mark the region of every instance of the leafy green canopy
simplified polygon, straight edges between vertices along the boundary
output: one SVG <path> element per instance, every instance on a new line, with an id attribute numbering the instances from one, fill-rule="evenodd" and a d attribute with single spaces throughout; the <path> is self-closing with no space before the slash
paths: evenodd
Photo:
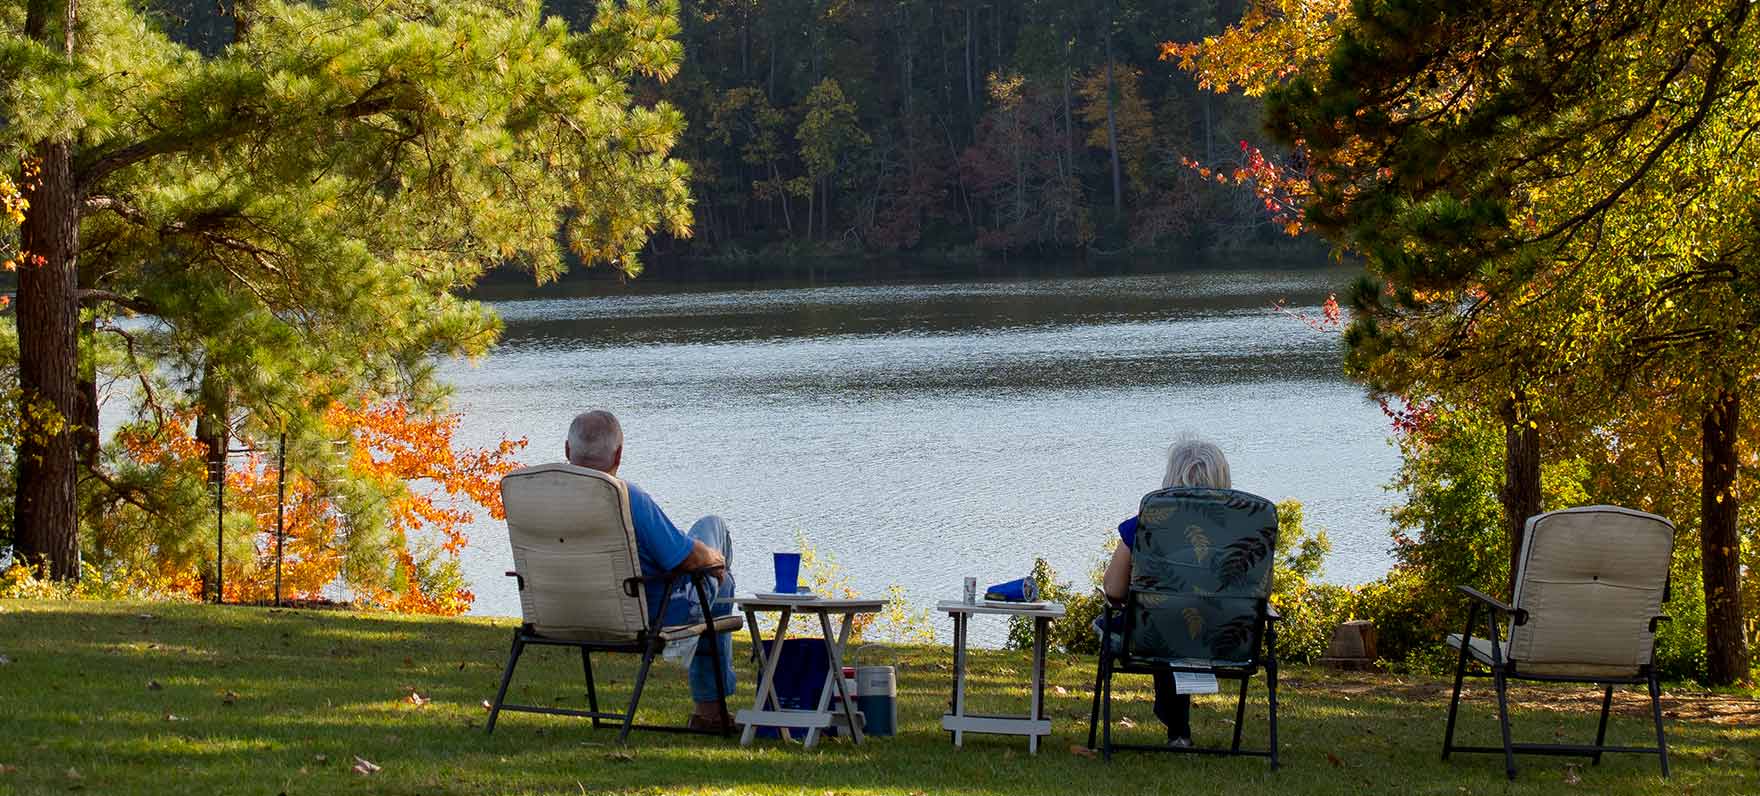
<path id="1" fill-rule="evenodd" d="M 1751 252 L 1757 106 L 1754 85 L 1760 71 L 1752 4 L 1743 0 L 1690 4 L 1643 0 L 1597 5 L 1358 0 L 1331 50 L 1329 70 L 1323 77 L 1302 76 L 1270 92 L 1272 129 L 1311 152 L 1315 197 L 1306 210 L 1308 222 L 1367 256 L 1371 277 L 1356 290 L 1350 366 L 1373 386 L 1396 391 L 1491 395 L 1524 390 L 1533 410 L 1556 417 L 1575 417 L 1610 385 L 1621 386 L 1660 355 L 1719 339 L 1748 321 L 1714 329 L 1707 319 L 1753 316 L 1727 287 Z M 1680 302 L 1683 290 L 1705 301 Z"/>
<path id="2" fill-rule="evenodd" d="M 26 0 L 0 0 L 0 152 L 14 174 L 39 141 L 69 141 L 80 202 L 79 298 L 84 314 L 79 361 L 64 363 L 112 394 L 132 396 L 134 425 L 186 435 L 191 416 L 216 417 L 231 434 L 262 443 L 285 429 L 293 468 L 318 479 L 360 533 L 347 536 L 351 567 L 375 569 L 386 548 L 387 486 L 348 477 L 348 456 L 323 418 L 331 405 L 396 397 L 432 409 L 445 393 L 430 372 L 436 356 L 478 356 L 493 343 L 500 327 L 490 311 L 458 296 L 491 267 L 519 266 L 544 281 L 561 273 L 564 245 L 582 260 L 638 273 L 637 255 L 653 234 L 690 234 L 689 168 L 671 155 L 685 124 L 677 109 L 649 100 L 655 82 L 672 78 L 682 59 L 675 0 L 604 0 L 579 31 L 544 15 L 536 0 L 420 0 L 239 3 L 236 41 L 209 58 L 175 43 L 129 0 L 79 1 L 71 54 L 26 34 Z M 132 555 L 198 557 L 205 474 L 169 467 L 114 444 L 81 474 L 86 520 L 112 516 L 111 508 L 142 509 L 147 525 L 111 540 Z M 14 384 L 18 348 L 9 321 L 0 332 L 0 374 Z M 0 438 L 0 465 L 10 469 L 13 440 Z"/>
<path id="3" fill-rule="evenodd" d="M 82 299 L 124 345 L 126 371 L 142 383 L 165 377 L 186 387 L 204 367 L 223 376 L 235 402 L 268 428 L 310 417 L 331 401 L 367 392 L 418 393 L 427 390 L 430 355 L 478 355 L 494 340 L 498 324 L 486 310 L 454 295 L 494 265 L 518 265 L 547 280 L 563 267 L 557 234 L 582 259 L 637 272 L 636 253 L 656 231 L 689 234 L 688 170 L 668 155 L 684 125 L 674 108 L 638 103 L 631 86 L 640 78 L 669 78 L 679 62 L 674 1 L 602 2 L 589 30 L 572 34 L 559 19 L 542 19 L 538 2 L 251 3 L 248 32 L 212 60 L 172 43 L 125 1 L 89 0 L 79 5 L 79 43 L 71 62 L 22 36 L 23 2 L 0 5 L 0 72 L 11 76 L 0 91 L 1 145 L 16 153 L 31 141 L 70 136 L 88 184 L 82 235 Z M 153 317 L 150 327 L 113 322 L 119 310 Z"/>

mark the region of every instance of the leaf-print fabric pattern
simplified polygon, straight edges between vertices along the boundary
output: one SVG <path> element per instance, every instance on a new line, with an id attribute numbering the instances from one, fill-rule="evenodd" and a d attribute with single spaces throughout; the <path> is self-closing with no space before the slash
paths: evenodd
<path id="1" fill-rule="evenodd" d="M 1177 487 L 1151 493 L 1143 499 L 1139 514 L 1140 524 L 1132 551 L 1131 635 L 1125 650 L 1127 657 L 1187 663 L 1204 660 L 1218 666 L 1242 666 L 1254 661 L 1262 608 L 1269 596 L 1277 529 L 1276 509 L 1269 500 L 1240 491 Z"/>

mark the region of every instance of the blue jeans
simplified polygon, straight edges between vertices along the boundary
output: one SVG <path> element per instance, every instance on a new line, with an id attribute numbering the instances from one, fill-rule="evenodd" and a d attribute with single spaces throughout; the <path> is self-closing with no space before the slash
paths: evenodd
<path id="1" fill-rule="evenodd" d="M 712 702 L 717 699 L 716 678 L 719 673 L 726 695 L 731 697 L 736 686 L 730 633 L 719 633 L 714 637 L 720 648 L 720 672 L 716 671 L 712 648 L 704 641 L 700 641 L 689 666 L 689 683 L 693 701 Z M 732 556 L 731 538 L 725 520 L 711 514 L 700 519 L 686 533 L 691 539 L 721 553 L 730 567 L 720 580 L 718 589 L 711 595 L 712 611 L 715 616 L 731 615 L 735 584 L 731 574 Z M 688 625 L 704 622 L 699 598 L 689 580 L 681 580 L 666 603 L 664 616 L 654 623 L 660 626 Z"/>

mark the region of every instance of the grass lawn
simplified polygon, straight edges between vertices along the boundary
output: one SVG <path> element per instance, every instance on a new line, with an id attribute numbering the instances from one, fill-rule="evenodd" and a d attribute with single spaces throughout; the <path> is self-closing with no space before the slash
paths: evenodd
<path id="1" fill-rule="evenodd" d="M 1053 656 L 1048 710 L 1056 732 L 1037 757 L 1028 756 L 1023 739 L 977 736 L 956 752 L 938 725 L 949 691 L 949 651 L 938 647 L 909 648 L 900 655 L 901 734 L 855 747 L 836 739 L 811 752 L 770 740 L 746 748 L 716 739 L 638 732 L 626 749 L 585 720 L 509 713 L 491 738 L 482 729 L 505 654 L 512 620 L 439 620 L 341 613 L 172 605 L 0 601 L 0 777 L 0 794 L 332 794 L 621 793 L 1002 794 L 1057 793 L 1297 794 L 1760 793 L 1760 706 L 1746 698 L 1672 690 L 1667 705 L 1675 778 L 1663 781 L 1649 756 L 1609 756 L 1599 768 L 1561 758 L 1525 757 L 1517 784 L 1506 784 L 1499 757 L 1474 755 L 1438 759 L 1447 693 L 1439 680 L 1341 674 L 1286 666 L 1282 695 L 1283 770 L 1273 775 L 1264 760 L 1121 753 L 1109 764 L 1071 750 L 1084 739 L 1093 661 Z M 1519 739 L 1592 738 L 1598 697 L 1584 688 L 1520 691 L 1516 727 Z M 584 705 L 577 658 L 568 650 L 539 648 L 523 660 L 514 694 L 521 702 Z M 979 652 L 972 703 L 977 712 L 1024 712 L 1028 659 L 1018 652 Z M 681 722 L 689 704 L 682 670 L 666 666 L 644 700 L 644 717 L 653 722 Z M 1118 684 L 1131 739 L 1157 739 L 1146 678 L 1126 678 Z M 1634 692 L 1618 697 L 1610 741 L 1641 744 L 1649 731 L 1644 700 Z M 1485 690 L 1463 710 L 1464 742 L 1491 744 L 1497 731 Z M 1232 712 L 1218 697 L 1198 701 L 1194 722 L 1201 741 L 1226 739 Z M 602 694 L 623 695 L 633 674 L 632 656 L 607 656 L 601 668 Z M 1264 743 L 1263 690 L 1256 685 L 1245 734 Z M 371 776 L 351 772 L 358 756 L 382 768 Z M 740 690 L 749 701 L 752 675 L 742 664 Z"/>

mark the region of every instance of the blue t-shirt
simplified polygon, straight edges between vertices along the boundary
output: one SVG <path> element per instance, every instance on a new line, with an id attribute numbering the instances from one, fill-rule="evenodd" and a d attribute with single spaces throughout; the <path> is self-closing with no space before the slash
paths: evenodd
<path id="1" fill-rule="evenodd" d="M 1134 538 L 1139 525 L 1138 517 L 1134 515 L 1118 524 L 1117 531 L 1123 543 L 1127 549 L 1134 548 Z"/>
<path id="2" fill-rule="evenodd" d="M 650 495 L 634 484 L 626 482 L 639 560 L 644 576 L 663 575 L 675 569 L 687 558 L 694 546 L 694 541 L 676 527 L 658 506 Z M 647 591 L 650 617 L 657 612 L 663 590 L 650 587 Z"/>

